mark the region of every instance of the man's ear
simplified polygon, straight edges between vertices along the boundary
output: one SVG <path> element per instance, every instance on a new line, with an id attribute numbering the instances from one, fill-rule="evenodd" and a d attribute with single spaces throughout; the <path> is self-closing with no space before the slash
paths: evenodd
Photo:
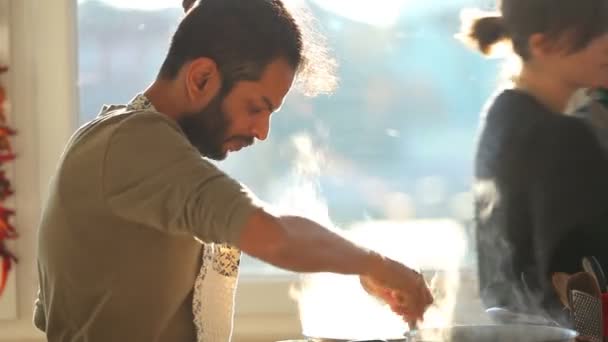
<path id="1" fill-rule="evenodd" d="M 221 79 L 219 71 L 216 64 L 211 58 L 201 57 L 190 62 L 186 69 L 185 82 L 190 103 L 197 108 L 204 106 L 213 99 L 214 96 L 219 92 L 221 85 Z"/>
<path id="2" fill-rule="evenodd" d="M 208 82 L 208 78 L 204 78 L 195 85 L 198 87 L 199 91 L 203 91 Z"/>

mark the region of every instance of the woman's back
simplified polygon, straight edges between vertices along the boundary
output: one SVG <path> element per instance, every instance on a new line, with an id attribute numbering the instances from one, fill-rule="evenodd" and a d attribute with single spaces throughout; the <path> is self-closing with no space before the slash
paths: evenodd
<path id="1" fill-rule="evenodd" d="M 561 307 L 551 285 L 550 276 L 553 272 L 578 272 L 581 268 L 581 258 L 586 255 L 596 255 L 604 266 L 608 266 L 608 164 L 594 136 L 581 120 L 552 112 L 529 95 L 519 90 L 506 90 L 496 97 L 487 112 L 477 152 L 475 170 L 475 195 L 478 253 L 481 297 L 487 307 L 500 306 L 519 311 L 548 314 L 560 320 Z"/>

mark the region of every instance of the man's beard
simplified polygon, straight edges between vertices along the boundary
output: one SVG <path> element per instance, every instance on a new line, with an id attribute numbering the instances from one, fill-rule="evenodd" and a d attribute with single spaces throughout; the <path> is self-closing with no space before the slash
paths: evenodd
<path id="1" fill-rule="evenodd" d="M 250 136 L 237 136 L 227 137 L 228 130 L 230 123 L 228 117 L 222 109 L 222 106 L 225 96 L 218 94 L 211 101 L 207 106 L 200 111 L 195 113 L 189 113 L 182 115 L 177 121 L 187 138 L 196 149 L 204 156 L 216 160 L 222 160 L 226 158 L 227 154 L 223 147 L 226 142 L 231 141 L 238 141 L 247 146 L 253 144 L 254 138 Z"/>

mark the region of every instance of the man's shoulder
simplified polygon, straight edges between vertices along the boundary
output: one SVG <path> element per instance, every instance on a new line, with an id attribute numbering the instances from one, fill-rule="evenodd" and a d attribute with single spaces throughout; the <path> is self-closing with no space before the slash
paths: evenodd
<path id="1" fill-rule="evenodd" d="M 110 142 L 133 144 L 142 148 L 146 146 L 153 148 L 155 146 L 166 145 L 173 146 L 178 145 L 190 149 L 191 145 L 175 120 L 159 112 L 143 110 L 126 111 L 120 115 L 116 123 L 109 138 Z"/>
<path id="2" fill-rule="evenodd" d="M 112 121 L 116 128 L 125 129 L 148 129 L 161 128 L 180 129 L 176 122 L 176 121 L 166 115 L 159 112 L 148 110 L 129 110 L 128 107 L 121 107 L 106 114 L 98 117 L 95 121 L 103 122 L 106 121 Z"/>
<path id="3" fill-rule="evenodd" d="M 176 121 L 164 114 L 155 111 L 147 110 L 129 110 L 128 107 L 121 106 L 119 107 L 110 107 L 109 110 L 82 126 L 75 134 L 78 140 L 85 141 L 102 138 L 106 141 L 129 140 L 143 139 L 146 137 L 157 137 L 171 139 L 176 139 L 181 141 L 186 138 Z"/>
<path id="4" fill-rule="evenodd" d="M 136 150 L 137 154 L 149 149 L 155 149 L 160 154 L 163 145 L 180 146 L 184 148 L 189 148 L 189 144 L 183 133 L 176 122 L 164 114 L 153 111 L 143 110 L 128 110 L 123 106 L 113 108 L 95 119 L 85 124 L 76 131 L 68 143 L 66 150 L 67 155 L 73 156 L 75 151 L 86 151 L 87 158 L 96 153 L 106 155 L 111 147 L 112 151 L 121 150 Z"/>

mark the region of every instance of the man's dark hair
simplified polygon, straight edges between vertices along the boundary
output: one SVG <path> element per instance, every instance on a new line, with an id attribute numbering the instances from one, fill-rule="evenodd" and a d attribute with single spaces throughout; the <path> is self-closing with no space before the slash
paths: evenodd
<path id="1" fill-rule="evenodd" d="M 169 51 L 159 73 L 160 79 L 174 79 L 184 64 L 197 58 L 206 57 L 214 60 L 217 64 L 223 79 L 223 93 L 228 92 L 236 82 L 244 80 L 254 81 L 259 79 L 267 65 L 278 58 L 284 58 L 296 71 L 296 82 L 303 87 L 304 92 L 312 95 L 333 90 L 336 80 L 333 73 L 335 64 L 329 57 L 321 39 L 310 27 L 310 21 L 297 19 L 280 0 L 200 0 L 193 4 L 185 0 L 182 4 L 187 11 L 172 39 Z"/>

